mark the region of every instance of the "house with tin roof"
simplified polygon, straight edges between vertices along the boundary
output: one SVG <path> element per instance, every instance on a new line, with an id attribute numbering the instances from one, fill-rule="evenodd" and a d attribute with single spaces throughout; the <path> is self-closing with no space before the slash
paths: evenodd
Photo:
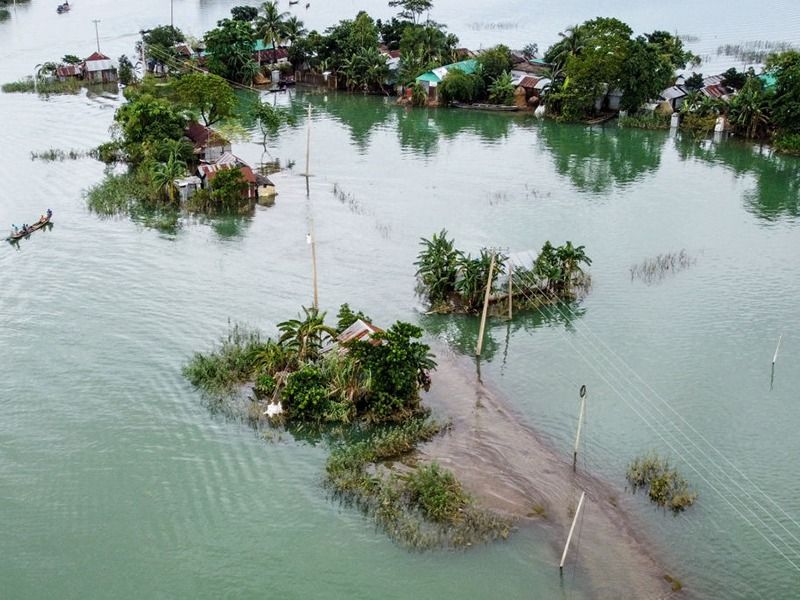
<path id="1" fill-rule="evenodd" d="M 100 83 L 107 83 L 117 81 L 117 71 L 109 57 L 99 52 L 95 52 L 86 59 L 83 64 L 84 79 L 91 82 Z"/>
<path id="2" fill-rule="evenodd" d="M 415 81 L 421 85 L 428 95 L 430 101 L 436 102 L 438 99 L 438 85 L 442 82 L 449 71 L 455 70 L 459 70 L 467 74 L 471 74 L 475 73 L 478 67 L 478 61 L 474 59 L 468 59 L 440 67 L 431 70 L 418 76 Z"/>

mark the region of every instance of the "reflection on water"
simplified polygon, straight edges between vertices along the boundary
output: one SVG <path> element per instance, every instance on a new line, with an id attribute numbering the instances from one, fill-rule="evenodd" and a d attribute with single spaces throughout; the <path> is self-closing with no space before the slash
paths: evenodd
<path id="1" fill-rule="evenodd" d="M 520 312 L 516 313 L 511 321 L 500 318 L 489 318 L 482 347 L 481 358 L 491 362 L 498 352 L 506 353 L 509 339 L 519 332 L 534 334 L 537 329 L 549 327 L 562 327 L 568 331 L 574 331 L 573 322 L 585 315 L 586 309 L 579 304 L 562 302 L 556 305 L 543 307 L 537 310 Z M 450 315 L 431 314 L 420 317 L 420 323 L 425 331 L 439 338 L 460 354 L 474 355 L 477 346 L 480 320 L 478 315 Z"/>
<path id="2" fill-rule="evenodd" d="M 609 192 L 615 187 L 624 187 L 657 170 L 660 164 L 661 155 L 667 136 L 662 132 L 656 132 L 608 127 L 594 127 L 572 126 L 547 121 L 539 131 L 545 146 L 552 153 L 555 167 L 558 173 L 568 178 L 579 190 L 597 193 Z"/>
<path id="3" fill-rule="evenodd" d="M 768 147 L 730 140 L 715 142 L 711 140 L 696 140 L 691 136 L 686 135 L 676 137 L 676 149 L 683 160 L 696 159 L 725 166 L 730 169 L 738 176 L 751 175 L 754 179 L 755 188 L 744 195 L 745 208 L 761 218 L 772 221 L 785 217 L 797 217 L 800 212 L 800 159 L 773 154 Z"/>

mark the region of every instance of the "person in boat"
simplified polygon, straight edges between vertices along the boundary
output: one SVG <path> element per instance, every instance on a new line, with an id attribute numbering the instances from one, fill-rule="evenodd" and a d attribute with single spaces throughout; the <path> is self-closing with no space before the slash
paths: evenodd
<path id="1" fill-rule="evenodd" d="M 50 219 L 52 215 L 52 210 L 48 208 L 46 212 L 47 218 Z"/>

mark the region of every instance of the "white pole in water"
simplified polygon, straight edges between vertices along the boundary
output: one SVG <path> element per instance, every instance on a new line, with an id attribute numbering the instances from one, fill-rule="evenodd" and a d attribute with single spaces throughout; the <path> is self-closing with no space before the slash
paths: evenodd
<path id="1" fill-rule="evenodd" d="M 512 283 L 513 265 L 509 260 L 508 267 L 508 319 L 512 321 Z"/>
<path id="2" fill-rule="evenodd" d="M 566 558 L 569 547 L 574 531 L 577 520 L 581 511 L 585 496 L 585 492 L 582 492 L 571 526 L 568 535 L 567 539 L 561 559 L 559 566 L 560 571 L 561 571 L 563 575 L 563 568 Z"/>
<path id="3" fill-rule="evenodd" d="M 586 386 L 582 385 L 580 389 L 580 396 L 581 400 L 578 423 L 573 458 L 573 472 L 576 472 L 577 460 L 577 456 L 579 447 L 581 430 L 585 412 L 586 392 Z"/>
<path id="4" fill-rule="evenodd" d="M 778 355 L 779 350 L 781 343 L 782 337 L 782 333 L 779 337 L 779 338 L 772 362 L 773 366 L 775 365 Z"/>
<path id="5" fill-rule="evenodd" d="M 97 19 L 96 18 L 93 22 L 95 26 L 96 32 L 96 36 L 97 50 L 98 54 L 100 52 L 99 35 L 98 23 L 101 21 Z"/>
<path id="6" fill-rule="evenodd" d="M 307 128 L 307 137 L 306 160 L 306 164 L 305 175 L 306 177 L 310 176 L 310 148 L 311 126 L 311 114 L 312 108 L 310 102 L 308 105 Z"/>
<path id="7" fill-rule="evenodd" d="M 495 260 L 495 255 L 493 252 L 491 259 L 486 287 L 483 310 L 480 324 L 478 341 L 476 351 L 476 356 L 480 357 L 482 349 L 486 321 L 488 310 L 488 304 L 490 296 Z"/>
<path id="8" fill-rule="evenodd" d="M 313 304 L 314 308 L 318 308 L 318 295 L 317 278 L 316 255 L 316 248 L 313 223 L 313 217 L 310 223 L 310 232 L 307 236 L 307 243 L 311 245 L 312 261 L 312 270 L 313 292 Z"/>

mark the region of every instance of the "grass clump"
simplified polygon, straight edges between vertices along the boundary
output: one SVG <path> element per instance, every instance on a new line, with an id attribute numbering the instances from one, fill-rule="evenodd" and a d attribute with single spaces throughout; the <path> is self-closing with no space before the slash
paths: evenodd
<path id="1" fill-rule="evenodd" d="M 378 433 L 356 443 L 342 445 L 332 452 L 326 466 L 326 482 L 336 497 L 345 503 L 355 505 L 374 518 L 376 523 L 390 538 L 411 549 L 423 550 L 439 547 L 461 548 L 496 539 L 506 539 L 512 530 L 510 521 L 477 507 L 451 472 L 434 463 L 429 465 L 406 465 L 401 473 L 388 466 L 395 461 L 409 458 L 418 444 L 431 439 L 444 429 L 439 423 L 425 419 L 416 419 Z"/>
<path id="2" fill-rule="evenodd" d="M 66 151 L 61 149 L 51 148 L 41 152 L 31 151 L 31 160 L 41 160 L 47 162 L 63 161 L 67 159 L 74 160 L 93 155 L 92 153 L 71 149 Z"/>
<path id="3" fill-rule="evenodd" d="M 678 252 L 670 252 L 645 259 L 641 263 L 631 266 L 630 271 L 631 280 L 635 279 L 639 279 L 648 284 L 656 283 L 664 279 L 667 275 L 676 273 L 687 269 L 696 263 L 697 259 L 689 255 L 684 248 Z"/>
<path id="4" fill-rule="evenodd" d="M 231 392 L 237 384 L 248 379 L 252 370 L 258 351 L 263 349 L 265 345 L 259 333 L 248 329 L 242 325 L 236 324 L 229 331 L 227 335 L 221 342 L 218 348 L 208 354 L 196 353 L 183 369 L 184 376 L 195 386 L 209 393 L 223 395 Z"/>
<path id="5" fill-rule="evenodd" d="M 780 133 L 775 137 L 773 145 L 776 151 L 782 154 L 797 156 L 800 156 L 800 134 L 794 133 Z"/>
<path id="6" fill-rule="evenodd" d="M 647 114 L 633 115 L 629 115 L 619 118 L 619 127 L 637 128 L 649 130 L 661 130 L 670 128 L 670 115 L 661 114 L 656 112 Z"/>
<path id="7" fill-rule="evenodd" d="M 78 93 L 83 86 L 81 81 L 71 78 L 64 81 L 54 80 L 44 80 L 34 81 L 33 77 L 30 76 L 13 82 L 4 83 L 0 88 L 5 93 L 30 93 L 37 92 L 40 94 L 73 94 Z"/>
<path id="8" fill-rule="evenodd" d="M 661 458 L 654 453 L 635 458 L 628 466 L 626 477 L 634 493 L 641 489 L 647 489 L 650 500 L 660 506 L 669 509 L 675 514 L 682 512 L 696 501 L 697 493 L 691 490 L 686 480 L 670 465 L 668 460 Z"/>

